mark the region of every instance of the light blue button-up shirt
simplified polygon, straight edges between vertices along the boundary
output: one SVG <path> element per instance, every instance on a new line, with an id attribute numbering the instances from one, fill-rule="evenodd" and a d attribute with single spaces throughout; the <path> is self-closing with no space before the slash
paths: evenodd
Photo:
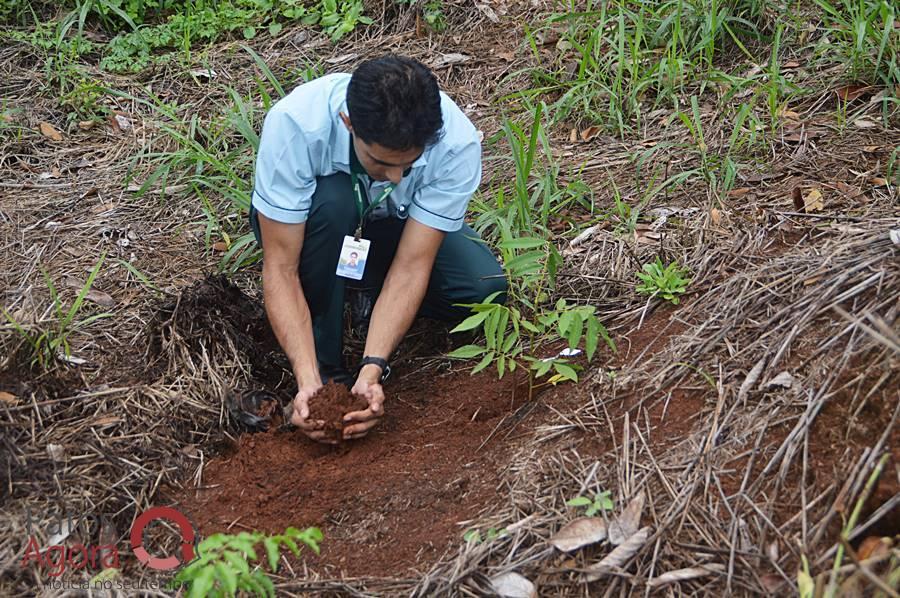
<path id="1" fill-rule="evenodd" d="M 301 85 L 273 106 L 265 119 L 257 159 L 252 205 L 265 216 L 282 223 L 301 223 L 306 221 L 316 186 L 316 177 L 342 172 L 349 173 L 350 133 L 338 115 L 347 112 L 346 93 L 351 74 L 331 74 Z M 408 216 L 421 223 L 445 232 L 452 232 L 461 228 L 469 200 L 479 185 L 481 174 L 481 145 L 476 128 L 454 102 L 442 91 L 441 104 L 443 127 L 441 140 L 424 151 L 393 191 L 387 206 L 380 206 L 373 217 L 383 217 L 389 213 L 402 219 Z M 377 197 L 389 182 L 371 181 L 365 176 L 369 197 Z"/>

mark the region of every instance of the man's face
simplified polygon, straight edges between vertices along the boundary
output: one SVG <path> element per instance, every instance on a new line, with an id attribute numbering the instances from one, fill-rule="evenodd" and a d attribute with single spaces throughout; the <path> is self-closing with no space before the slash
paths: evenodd
<path id="1" fill-rule="evenodd" d="M 386 148 L 376 143 L 368 144 L 354 135 L 353 139 L 355 151 L 361 165 L 372 179 L 378 181 L 390 181 L 395 184 L 399 184 L 405 172 L 423 153 L 423 148 L 414 148 L 402 151 Z M 348 130 L 353 131 L 349 119 L 345 114 L 341 113 L 341 117 Z"/>

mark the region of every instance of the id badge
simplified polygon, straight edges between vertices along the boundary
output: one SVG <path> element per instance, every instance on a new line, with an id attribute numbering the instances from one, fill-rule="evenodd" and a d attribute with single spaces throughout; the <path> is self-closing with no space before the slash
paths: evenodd
<path id="1" fill-rule="evenodd" d="M 344 239 L 339 258 L 336 271 L 336 275 L 357 280 L 362 280 L 370 245 L 370 241 L 362 238 L 357 240 L 352 236 L 347 235 Z"/>

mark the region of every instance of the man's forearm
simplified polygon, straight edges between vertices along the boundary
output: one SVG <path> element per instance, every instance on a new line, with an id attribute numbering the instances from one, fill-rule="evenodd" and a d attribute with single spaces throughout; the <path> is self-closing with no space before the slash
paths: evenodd
<path id="1" fill-rule="evenodd" d="M 365 355 L 389 358 L 391 354 L 411 325 L 420 307 L 427 289 L 431 269 L 429 263 L 429 267 L 415 268 L 391 268 L 373 311 L 366 341 Z"/>
<path id="2" fill-rule="evenodd" d="M 310 312 L 297 275 L 274 267 L 269 268 L 263 267 L 263 282 L 265 306 L 270 323 L 281 346 L 290 362 L 299 387 L 313 386 L 321 383 L 316 359 Z"/>

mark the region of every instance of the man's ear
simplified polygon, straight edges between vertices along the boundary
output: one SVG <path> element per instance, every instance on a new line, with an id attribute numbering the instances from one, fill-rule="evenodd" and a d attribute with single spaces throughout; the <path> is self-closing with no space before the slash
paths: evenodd
<path id="1" fill-rule="evenodd" d="M 353 129 L 349 118 L 345 113 L 341 111 L 339 115 L 341 119 L 349 131 L 352 133 Z"/>

